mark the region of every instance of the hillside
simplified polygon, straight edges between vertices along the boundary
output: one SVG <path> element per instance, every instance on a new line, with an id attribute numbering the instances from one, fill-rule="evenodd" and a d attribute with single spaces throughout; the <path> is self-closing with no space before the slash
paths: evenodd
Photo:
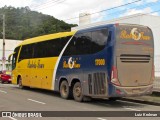
<path id="1" fill-rule="evenodd" d="M 6 7 L 0 8 L 0 32 L 2 32 L 2 25 L 3 21 L 2 18 L 2 14 L 5 14 L 6 32 L 6 39 L 13 39 L 22 40 L 24 39 L 33 37 L 46 34 L 59 32 L 66 31 L 70 31 L 71 27 L 75 26 L 77 25 L 69 24 L 68 24 L 53 17 L 54 16 L 45 15 L 41 13 L 35 11 L 31 11 L 28 7 L 22 8 Z M 2 38 L 2 34 L 0 34 L 0 38 Z"/>

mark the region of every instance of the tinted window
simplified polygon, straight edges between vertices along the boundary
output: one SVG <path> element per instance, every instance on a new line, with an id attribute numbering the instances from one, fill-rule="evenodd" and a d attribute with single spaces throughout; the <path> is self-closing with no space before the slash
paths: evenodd
<path id="1" fill-rule="evenodd" d="M 15 52 L 14 56 L 15 56 L 16 61 L 17 59 L 20 47 L 16 47 L 18 48 L 15 48 L 14 52 Z"/>
<path id="2" fill-rule="evenodd" d="M 41 42 L 35 44 L 35 51 L 34 49 L 35 53 L 34 58 L 39 58 L 48 57 L 52 57 L 59 56 L 60 53 L 70 38 L 71 37 L 67 37 L 63 38 L 60 38 L 52 40 Z"/>
<path id="3" fill-rule="evenodd" d="M 16 47 L 18 48 L 15 48 L 14 52 L 16 53 L 14 55 L 13 53 L 12 62 L 12 70 L 16 67 L 16 63 L 19 51 L 20 47 Z"/>
<path id="4" fill-rule="evenodd" d="M 26 59 L 33 58 L 34 52 L 34 44 L 28 44 L 30 45 L 26 45 L 22 46 L 21 51 L 19 58 L 19 62 L 20 61 L 24 59 Z"/>
<path id="5" fill-rule="evenodd" d="M 99 30 L 92 32 L 92 39 L 93 43 L 97 45 L 98 46 L 104 46 L 106 44 L 108 36 L 108 32 L 107 29 L 101 29 L 103 30 Z"/>
<path id="6" fill-rule="evenodd" d="M 64 56 L 74 55 L 78 55 L 93 54 L 98 52 L 104 49 L 105 46 L 107 41 L 108 36 L 108 32 L 107 29 L 101 29 L 103 30 L 98 30 L 90 32 L 87 32 L 75 35 L 72 39 L 64 53 Z"/>
<path id="7" fill-rule="evenodd" d="M 52 40 L 45 41 L 31 44 L 26 45 L 22 46 L 21 52 L 20 54 L 19 61 L 24 60 L 22 59 L 38 58 L 50 57 L 54 57 L 59 56 L 60 53 L 70 38 L 70 35 L 69 37 L 59 38 Z"/>

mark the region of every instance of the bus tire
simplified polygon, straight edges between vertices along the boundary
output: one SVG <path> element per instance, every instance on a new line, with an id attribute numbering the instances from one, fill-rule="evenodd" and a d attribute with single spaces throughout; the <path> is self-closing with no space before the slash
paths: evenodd
<path id="1" fill-rule="evenodd" d="M 82 102 L 83 101 L 83 97 L 81 83 L 80 82 L 76 82 L 73 87 L 73 94 L 74 100 L 78 102 Z"/>
<path id="2" fill-rule="evenodd" d="M 22 84 L 22 78 L 20 76 L 18 80 L 18 85 L 20 89 L 23 89 L 24 87 Z"/>
<path id="3" fill-rule="evenodd" d="M 65 80 L 61 82 L 63 83 L 60 84 L 60 94 L 63 99 L 68 99 L 70 95 L 70 89 L 67 81 Z"/>
<path id="4" fill-rule="evenodd" d="M 110 100 L 108 101 L 115 101 L 119 99 L 119 97 L 112 97 L 108 99 Z"/>

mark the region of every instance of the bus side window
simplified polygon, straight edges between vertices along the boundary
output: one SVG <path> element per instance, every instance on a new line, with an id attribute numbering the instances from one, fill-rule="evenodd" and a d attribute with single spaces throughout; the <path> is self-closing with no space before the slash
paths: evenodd
<path id="1" fill-rule="evenodd" d="M 15 58 L 15 66 L 16 64 L 18 55 L 20 47 L 15 48 L 15 52 L 14 50 L 15 53 L 13 57 Z"/>
<path id="2" fill-rule="evenodd" d="M 88 32 L 86 33 L 80 34 L 77 38 L 77 42 L 76 40 L 77 44 L 76 47 L 77 55 L 90 54 L 91 54 L 91 49 L 93 49 L 91 45 L 91 40 L 92 42 L 91 38 L 92 40 L 91 33 L 92 32 Z"/>
<path id="3" fill-rule="evenodd" d="M 96 44 L 100 46 L 102 46 L 106 44 L 107 42 L 108 34 L 108 30 L 106 29 L 100 29 L 102 30 L 93 31 L 92 34 L 92 41 Z"/>
<path id="4" fill-rule="evenodd" d="M 76 55 L 76 47 L 77 43 L 76 39 L 77 41 L 77 36 L 74 36 L 69 44 L 66 49 L 63 55 L 66 56 L 72 55 Z"/>
<path id="5" fill-rule="evenodd" d="M 95 48 L 93 49 L 92 49 L 92 53 L 96 53 L 104 49 L 105 46 L 108 40 L 108 30 L 106 29 L 102 29 L 94 31 L 92 33 L 92 48 Z"/>
<path id="6" fill-rule="evenodd" d="M 24 59 L 28 59 L 33 58 L 33 51 L 34 53 L 33 48 L 33 44 L 28 44 L 30 45 L 26 45 L 22 46 L 19 58 L 19 61 L 17 62 L 19 62 Z"/>
<path id="7" fill-rule="evenodd" d="M 15 69 L 16 65 L 16 54 L 15 56 L 16 52 L 12 57 L 12 70 Z"/>
<path id="8" fill-rule="evenodd" d="M 16 64 L 19 51 L 20 47 L 20 46 L 16 48 L 15 48 L 14 52 L 16 53 L 14 55 L 13 53 L 12 60 L 12 71 L 16 66 Z"/>
<path id="9" fill-rule="evenodd" d="M 108 34 L 108 30 L 106 29 L 102 29 L 98 30 L 87 32 L 76 34 L 72 39 L 64 53 L 64 56 L 75 55 L 82 55 L 93 54 L 98 52 L 104 49 L 107 42 Z"/>

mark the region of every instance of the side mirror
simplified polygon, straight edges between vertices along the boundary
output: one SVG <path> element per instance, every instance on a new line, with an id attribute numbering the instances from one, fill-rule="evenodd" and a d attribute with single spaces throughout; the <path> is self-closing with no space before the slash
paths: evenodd
<path id="1" fill-rule="evenodd" d="M 15 54 L 15 52 L 13 53 L 8 56 L 8 62 L 9 64 L 11 60 L 11 56 Z"/>

